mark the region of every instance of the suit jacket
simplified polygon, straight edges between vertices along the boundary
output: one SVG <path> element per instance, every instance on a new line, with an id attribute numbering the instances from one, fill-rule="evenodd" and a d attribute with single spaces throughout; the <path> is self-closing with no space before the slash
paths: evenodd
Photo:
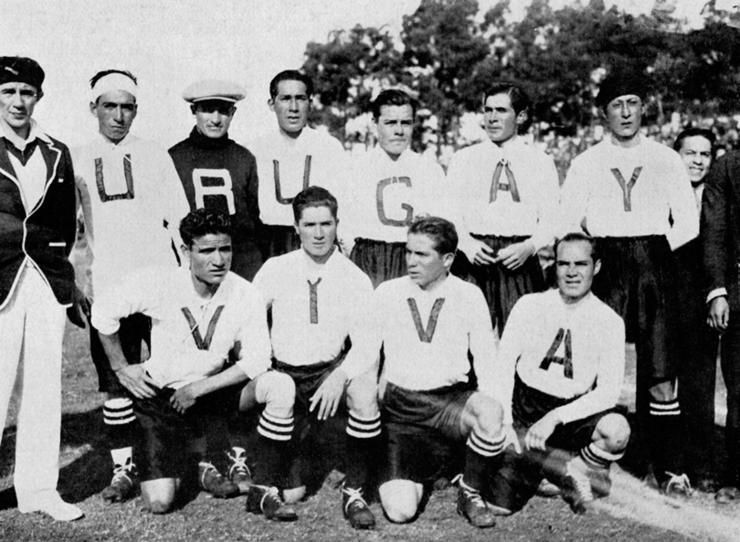
<path id="1" fill-rule="evenodd" d="M 75 240 L 76 228 L 76 196 L 74 175 L 69 151 L 63 143 L 44 135 L 38 138 L 38 148 L 46 165 L 46 177 L 43 195 L 30 212 L 26 211 L 23 203 L 20 185 L 8 154 L 7 141 L 0 136 L 0 310 L 5 306 L 27 258 L 32 260 L 50 286 L 58 302 L 62 304 L 72 303 L 75 288 L 73 268 L 68 258 Z"/>
<path id="2" fill-rule="evenodd" d="M 702 241 L 704 269 L 707 282 L 706 286 L 706 294 L 718 288 L 726 288 L 731 311 L 740 310 L 740 289 L 738 283 L 738 269 L 740 250 L 740 152 L 730 152 L 719 159 L 711 169 L 707 177 L 702 199 L 701 230 L 700 236 Z"/>

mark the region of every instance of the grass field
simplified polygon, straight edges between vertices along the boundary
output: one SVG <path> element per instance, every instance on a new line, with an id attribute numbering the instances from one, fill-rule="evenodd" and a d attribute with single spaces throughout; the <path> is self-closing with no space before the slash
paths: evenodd
<path id="1" fill-rule="evenodd" d="M 121 505 L 106 505 L 98 494 L 109 481 L 109 458 L 102 444 L 102 396 L 96 392 L 97 380 L 88 352 L 87 331 L 69 326 L 66 333 L 63 366 L 63 411 L 60 490 L 65 498 L 78 504 L 85 512 L 86 518 L 70 524 L 59 523 L 39 514 L 21 515 L 16 508 L 11 476 L 15 435 L 15 410 L 13 401 L 0 448 L 0 540 L 17 541 L 51 540 L 76 542 L 114 540 L 127 541 L 208 541 L 233 540 L 256 541 L 379 541 L 398 540 L 416 542 L 452 540 L 563 541 L 589 541 L 738 540 L 740 536 L 740 505 L 717 506 L 710 495 L 700 495 L 688 501 L 669 500 L 616 466 L 613 470 L 614 485 L 611 497 L 597 503 L 595 510 L 584 516 L 574 516 L 562 500 L 536 498 L 521 512 L 509 518 L 502 518 L 494 530 L 479 531 L 471 527 L 455 513 L 455 488 L 434 491 L 419 519 L 409 525 L 394 525 L 384 519 L 378 502 L 371 505 L 379 521 L 377 531 L 354 532 L 341 517 L 336 470 L 314 495 L 298 506 L 299 520 L 292 524 L 277 524 L 244 512 L 244 497 L 220 501 L 191 490 L 176 511 L 166 516 L 154 516 L 142 510 L 142 502 L 138 498 Z M 622 401 L 631 403 L 634 378 L 634 351 L 628 347 L 629 370 Z M 723 401 L 723 390 L 717 396 Z"/>

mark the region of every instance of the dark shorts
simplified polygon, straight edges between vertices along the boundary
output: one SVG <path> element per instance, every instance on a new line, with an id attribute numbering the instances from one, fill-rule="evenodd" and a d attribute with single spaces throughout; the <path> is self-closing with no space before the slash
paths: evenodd
<path id="1" fill-rule="evenodd" d="M 633 338 L 636 345 L 638 380 L 638 395 L 641 387 L 649 387 L 656 381 L 669 379 L 676 376 L 676 317 L 680 311 L 676 288 L 676 261 L 664 235 L 626 238 L 600 238 L 601 270 L 594 278 L 592 291 L 624 319 L 628 338 Z"/>
<path id="2" fill-rule="evenodd" d="M 270 225 L 264 224 L 261 229 L 261 234 L 260 249 L 262 253 L 262 258 L 264 262 L 271 257 L 284 254 L 300 248 L 300 240 L 293 226 L 275 225 Z"/>
<path id="3" fill-rule="evenodd" d="M 471 264 L 469 270 L 475 281 L 483 292 L 488 305 L 493 325 L 498 328 L 499 335 L 502 333 L 509 315 L 516 302 L 525 294 L 546 290 L 546 284 L 537 254 L 533 254 L 520 268 L 513 270 L 508 270 L 499 264 L 493 265 L 477 265 Z M 483 242 L 495 252 L 508 246 L 528 239 L 528 237 L 508 237 L 472 234 L 472 237 Z"/>
<path id="4" fill-rule="evenodd" d="M 293 379 L 296 389 L 296 394 L 294 408 L 294 415 L 297 429 L 299 424 L 299 420 L 309 414 L 308 410 L 311 397 L 323 382 L 329 375 L 341 362 L 345 356 L 343 352 L 339 357 L 334 360 L 309 365 L 299 366 L 295 366 L 284 363 L 277 360 L 273 360 L 273 368 L 278 371 L 288 375 Z M 346 399 L 343 397 L 343 405 Z"/>
<path id="5" fill-rule="evenodd" d="M 133 399 L 134 411 L 143 431 L 142 446 L 134 447 L 135 459 L 142 481 L 164 478 L 178 478 L 182 476 L 189 459 L 188 443 L 194 438 L 202 437 L 205 433 L 209 419 L 215 416 L 225 417 L 234 412 L 238 411 L 241 393 L 246 384 L 242 383 L 237 385 L 228 387 L 199 398 L 194 405 L 183 414 L 179 414 L 171 406 L 169 401 L 175 390 L 171 388 L 158 389 L 156 397 L 145 399 Z"/>
<path id="6" fill-rule="evenodd" d="M 137 313 L 121 319 L 118 333 L 125 358 L 129 364 L 137 364 L 142 362 L 142 341 L 149 347 L 151 331 L 151 318 L 142 314 Z M 90 346 L 91 356 L 98 375 L 99 391 L 115 396 L 125 397 L 128 392 L 119 382 L 117 377 L 111 368 L 109 360 L 104 350 L 97 331 L 90 322 Z"/>
<path id="7" fill-rule="evenodd" d="M 494 472 L 489 473 L 489 483 L 484 490 L 484 496 L 489 502 L 513 511 L 518 511 L 535 495 L 540 482 L 545 476 L 545 464 L 563 464 L 562 459 L 563 455 L 568 457 L 591 443 L 594 430 L 601 419 L 609 413 L 625 413 L 618 407 L 606 410 L 578 420 L 558 426 L 547 441 L 548 451 L 530 450 L 524 449 L 523 441 L 528 429 L 546 413 L 568 402 L 528 387 L 516 377 L 513 401 L 514 428 L 522 446 L 522 454 L 517 454 L 511 446 L 505 450 L 500 467 Z"/>
<path id="8" fill-rule="evenodd" d="M 350 258 L 358 267 L 370 277 L 374 287 L 387 280 L 404 276 L 408 273 L 405 256 L 406 242 L 388 242 L 359 238 L 355 242 Z"/>
<path id="9" fill-rule="evenodd" d="M 465 405 L 475 391 L 466 383 L 425 391 L 410 390 L 388 383 L 383 397 L 381 410 L 388 438 L 387 453 L 387 462 L 380 480 L 387 481 L 397 479 L 411 480 L 420 483 L 427 483 L 442 473 L 446 462 L 453 457 L 455 450 L 467 437 L 462 426 L 462 415 Z"/>

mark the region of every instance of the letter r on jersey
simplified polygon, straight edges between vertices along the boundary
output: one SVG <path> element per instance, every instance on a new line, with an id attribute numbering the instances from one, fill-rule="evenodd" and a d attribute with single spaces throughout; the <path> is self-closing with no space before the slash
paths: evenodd
<path id="1" fill-rule="evenodd" d="M 228 214 L 232 215 L 236 214 L 235 203 L 231 173 L 226 169 L 194 168 L 192 174 L 192 180 L 194 188 L 194 196 L 196 208 L 202 208 L 206 207 L 211 208 L 214 206 L 205 204 L 206 197 L 221 197 L 225 198 Z"/>

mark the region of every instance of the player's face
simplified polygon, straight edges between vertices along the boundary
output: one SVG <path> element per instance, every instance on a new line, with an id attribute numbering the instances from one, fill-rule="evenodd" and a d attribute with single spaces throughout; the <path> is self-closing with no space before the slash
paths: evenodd
<path id="1" fill-rule="evenodd" d="M 96 102 L 90 104 L 91 112 L 95 115 L 98 120 L 99 128 L 100 133 L 111 142 L 116 143 L 120 141 L 127 135 L 136 116 L 137 110 L 136 98 L 128 92 L 121 90 L 116 90 L 107 92 L 101 95 Z"/>
<path id="2" fill-rule="evenodd" d="M 295 228 L 300 238 L 302 248 L 311 258 L 320 263 L 324 262 L 329 258 L 333 251 L 335 245 L 337 226 L 338 220 L 333 216 L 330 208 L 325 206 L 312 207 L 303 208 L 299 222 L 295 224 Z"/>
<path id="3" fill-rule="evenodd" d="M 405 254 L 409 278 L 423 289 L 427 289 L 446 277 L 455 254 L 440 254 L 435 247 L 435 240 L 426 234 L 418 234 L 410 233 L 408 236 Z"/>
<path id="4" fill-rule="evenodd" d="M 413 109 L 411 105 L 388 105 L 380 107 L 380 114 L 376 122 L 377 130 L 378 142 L 380 146 L 390 157 L 395 159 L 410 146 L 413 129 Z"/>
<path id="5" fill-rule="evenodd" d="M 608 125 L 612 135 L 619 141 L 628 141 L 633 139 L 637 134 L 640 128 L 642 116 L 644 111 L 643 102 L 639 96 L 632 94 L 628 94 L 617 97 L 608 103 L 605 110 Z"/>
<path id="6" fill-rule="evenodd" d="M 683 138 L 679 153 L 688 170 L 689 176 L 693 183 L 698 183 L 705 177 L 709 170 L 712 160 L 712 151 L 710 141 L 700 135 Z"/>
<path id="7" fill-rule="evenodd" d="M 15 133 L 24 138 L 27 137 L 31 122 L 31 118 L 36 104 L 40 98 L 37 89 L 33 86 L 26 83 L 16 82 L 11 82 L 0 85 L 0 119 L 12 129 Z"/>
<path id="8" fill-rule="evenodd" d="M 307 92 L 307 88 L 303 82 L 295 80 L 285 80 L 279 82 L 277 86 L 277 94 L 274 99 L 268 101 L 270 108 L 276 115 L 278 124 L 281 132 L 291 137 L 297 137 L 301 132 L 307 123 L 310 103 L 310 97 Z"/>
<path id="9" fill-rule="evenodd" d="M 236 109 L 232 103 L 219 100 L 207 100 L 196 103 L 193 107 L 197 128 L 200 133 L 206 137 L 215 139 L 220 138 L 226 135 L 230 126 Z"/>
<path id="10" fill-rule="evenodd" d="M 189 261 L 191 275 L 195 282 L 210 286 L 218 285 L 225 279 L 231 266 L 232 254 L 231 236 L 224 233 L 205 234 L 194 239 L 190 247 L 183 246 L 183 252 Z"/>
<path id="11" fill-rule="evenodd" d="M 510 96 L 505 93 L 501 93 L 486 97 L 484 104 L 484 128 L 490 140 L 499 145 L 513 138 L 517 134 L 518 126 L 526 120 L 526 113 L 521 111 L 518 115 L 513 109 Z"/>
<path id="12" fill-rule="evenodd" d="M 591 253 L 591 246 L 587 241 L 578 240 L 559 243 L 555 263 L 558 288 L 562 297 L 566 303 L 576 303 L 590 292 L 594 277 L 600 268 L 600 261 L 594 262 Z"/>

